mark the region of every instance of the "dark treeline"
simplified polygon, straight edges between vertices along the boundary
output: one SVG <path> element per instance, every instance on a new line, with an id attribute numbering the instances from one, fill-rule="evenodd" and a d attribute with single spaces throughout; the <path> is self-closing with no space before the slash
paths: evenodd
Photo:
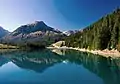
<path id="1" fill-rule="evenodd" d="M 113 13 L 109 14 L 104 17 L 103 17 L 95 23 L 89 26 L 77 33 L 66 38 L 65 43 L 66 41 L 66 46 L 72 47 L 76 47 L 90 49 L 94 50 L 95 49 L 101 49 L 99 50 L 108 49 L 118 49 L 120 52 L 120 8 L 117 8 Z"/>

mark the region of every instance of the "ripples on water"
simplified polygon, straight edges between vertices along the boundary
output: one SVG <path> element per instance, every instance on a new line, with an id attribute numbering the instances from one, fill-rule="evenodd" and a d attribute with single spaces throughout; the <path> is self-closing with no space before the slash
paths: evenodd
<path id="1" fill-rule="evenodd" d="M 62 50 L 58 49 L 54 50 L 50 50 L 44 49 L 46 50 L 30 51 L 4 51 L 0 53 L 0 84 L 24 84 L 68 84 L 120 84 L 120 58 L 114 59 L 106 58 L 101 56 L 95 55 L 89 53 L 85 53 L 77 51 L 71 50 Z"/>

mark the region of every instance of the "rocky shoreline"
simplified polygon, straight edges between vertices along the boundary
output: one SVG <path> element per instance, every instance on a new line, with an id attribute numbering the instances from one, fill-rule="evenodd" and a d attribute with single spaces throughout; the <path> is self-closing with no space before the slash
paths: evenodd
<path id="1" fill-rule="evenodd" d="M 71 49 L 80 51 L 84 52 L 88 52 L 93 54 L 97 54 L 105 57 L 118 58 L 120 57 L 120 52 L 116 50 L 107 50 L 109 49 L 101 50 L 93 50 L 83 49 L 70 47 L 64 47 L 66 46 L 62 47 L 46 47 L 49 49 Z"/>

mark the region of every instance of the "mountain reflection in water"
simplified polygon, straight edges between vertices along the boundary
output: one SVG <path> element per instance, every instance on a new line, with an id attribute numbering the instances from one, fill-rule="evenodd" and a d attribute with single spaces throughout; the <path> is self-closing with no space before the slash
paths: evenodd
<path id="1" fill-rule="evenodd" d="M 12 62 L 14 64 L 18 67 L 22 69 L 29 70 L 31 70 L 37 73 L 44 73 L 48 68 L 53 67 L 58 64 L 62 63 L 69 64 L 67 63 L 75 64 L 79 66 L 83 66 L 84 68 L 88 70 L 92 73 L 95 74 L 103 80 L 104 84 L 120 84 L 120 58 L 114 59 L 106 58 L 98 55 L 94 55 L 89 53 L 85 53 L 77 51 L 71 50 L 59 50 L 61 49 L 54 50 L 50 50 L 44 49 L 46 50 L 30 51 L 19 51 L 5 52 L 7 53 L 2 52 L 0 58 L 0 66 L 2 67 L 3 65 L 9 63 L 7 62 Z"/>

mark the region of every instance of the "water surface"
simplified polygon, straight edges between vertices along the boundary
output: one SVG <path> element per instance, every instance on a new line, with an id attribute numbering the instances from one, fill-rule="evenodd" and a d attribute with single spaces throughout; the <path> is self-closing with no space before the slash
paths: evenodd
<path id="1" fill-rule="evenodd" d="M 18 51 L 2 52 L 0 55 L 0 84 L 120 84 L 120 59 L 114 59 L 106 58 L 101 56 L 95 55 L 89 53 L 85 53 L 77 51 L 71 50 L 60 50 L 58 49 L 54 50 L 50 50 L 44 49 L 46 50 L 28 51 Z"/>

